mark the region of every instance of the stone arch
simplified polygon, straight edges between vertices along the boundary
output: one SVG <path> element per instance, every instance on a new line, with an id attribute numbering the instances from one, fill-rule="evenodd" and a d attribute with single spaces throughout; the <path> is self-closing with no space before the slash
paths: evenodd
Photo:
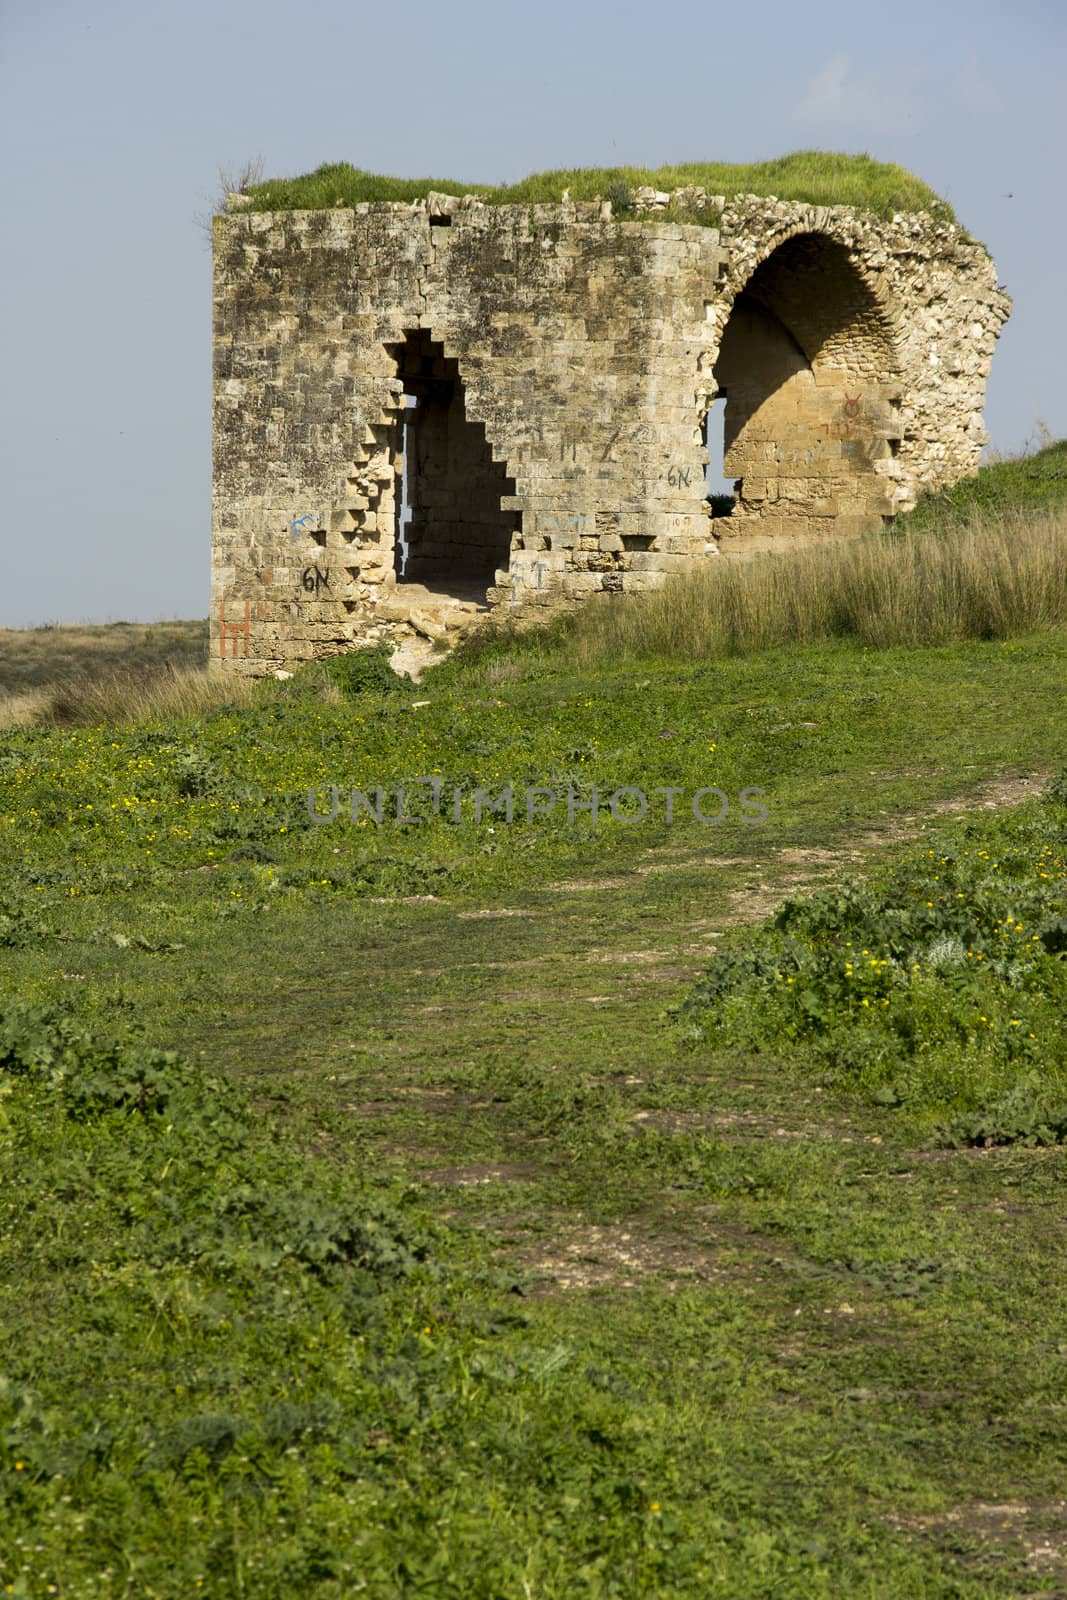
<path id="1" fill-rule="evenodd" d="M 858 533 L 877 526 L 895 513 L 900 391 L 896 342 L 880 284 L 870 282 L 847 246 L 824 232 L 798 227 L 772 246 L 723 299 L 718 315 L 721 332 L 714 361 L 711 392 L 726 397 L 724 474 L 737 480 L 734 509 L 722 531 L 743 537 L 750 548 L 779 541 Z"/>

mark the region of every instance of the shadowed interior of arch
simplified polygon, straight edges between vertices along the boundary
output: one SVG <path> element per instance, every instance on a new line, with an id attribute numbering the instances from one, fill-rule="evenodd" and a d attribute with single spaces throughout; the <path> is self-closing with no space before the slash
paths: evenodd
<path id="1" fill-rule="evenodd" d="M 756 269 L 735 299 L 724 333 L 714 374 L 719 394 L 726 397 L 722 475 L 737 480 L 731 527 L 757 544 L 785 535 L 817 539 L 876 527 L 893 514 L 894 462 L 900 436 L 895 365 L 890 332 L 874 295 L 854 265 L 844 247 L 820 234 L 802 234 L 781 245 Z"/>
<path id="2" fill-rule="evenodd" d="M 515 486 L 504 465 L 494 459 L 482 424 L 467 417 L 463 384 L 457 364 L 425 330 L 409 330 L 400 342 L 388 347 L 403 383 L 407 406 L 401 414 L 401 492 L 396 496 L 397 518 L 394 562 L 398 583 L 425 584 L 470 598 L 484 598 L 498 571 L 508 569 L 512 540 L 519 523 L 518 513 L 502 509 L 501 497 L 515 494 Z"/>

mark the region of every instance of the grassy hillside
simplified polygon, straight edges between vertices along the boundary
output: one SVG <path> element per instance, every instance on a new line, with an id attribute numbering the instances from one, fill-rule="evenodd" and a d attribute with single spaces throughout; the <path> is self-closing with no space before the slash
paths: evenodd
<path id="1" fill-rule="evenodd" d="M 935 495 L 925 495 L 901 525 L 910 530 L 946 528 L 992 516 L 1016 516 L 1020 513 L 1037 514 L 1046 511 L 1062 514 L 1067 506 L 1067 439 L 1051 442 L 1034 452 L 993 462 L 982 467 L 978 473 Z"/>
<path id="2" fill-rule="evenodd" d="M 425 197 L 432 189 L 454 194 L 476 193 L 488 204 L 558 202 L 566 190 L 573 201 L 613 195 L 623 203 L 626 191 L 648 185 L 665 192 L 690 185 L 702 186 L 709 193 L 728 197 L 748 193 L 824 205 L 849 205 L 886 217 L 896 212 L 928 212 L 944 222 L 956 221 L 950 207 L 921 180 L 895 164 L 877 162 L 867 156 L 803 150 L 766 162 L 743 164 L 699 162 L 650 169 L 626 167 L 560 170 L 534 174 L 512 185 L 472 184 L 449 179 L 402 179 L 365 172 L 346 163 L 328 163 L 304 176 L 258 182 L 249 187 L 251 209 L 262 211 L 327 208 L 383 200 L 410 201 Z M 705 221 L 717 222 L 716 213 L 707 213 Z"/>
<path id="3" fill-rule="evenodd" d="M 0 732 L 0 1587 L 16 1596 L 185 1597 L 609 1600 L 839 1600 L 1014 1600 L 1065 1588 L 1063 1164 L 1067 1127 L 1067 788 L 1061 770 L 1067 631 L 1051 627 L 875 648 L 851 634 L 693 660 L 671 648 L 636 659 L 508 640 L 434 670 L 422 685 L 321 667 L 177 714 L 172 700 L 82 703 L 88 721 Z M 350 798 L 383 792 L 380 823 Z"/>
<path id="4" fill-rule="evenodd" d="M 1003 639 L 1067 621 L 1067 442 L 1057 442 L 1031 455 L 992 464 L 947 492 L 924 498 L 914 512 L 883 532 L 856 541 L 708 566 L 654 594 L 628 600 L 597 596 L 578 611 L 541 629 L 515 634 L 504 624 L 469 642 L 456 659 L 436 670 L 437 679 L 494 684 L 537 672 L 545 665 L 578 662 L 590 668 L 646 658 L 695 661 L 798 643 L 850 638 L 873 647 L 930 645 L 968 639 Z M 275 687 L 207 674 L 207 622 L 62 627 L 0 632 L 0 726 L 94 723 L 196 715 L 227 703 L 250 706 L 270 700 Z M 322 691 L 331 693 L 329 673 L 311 668 Z"/>

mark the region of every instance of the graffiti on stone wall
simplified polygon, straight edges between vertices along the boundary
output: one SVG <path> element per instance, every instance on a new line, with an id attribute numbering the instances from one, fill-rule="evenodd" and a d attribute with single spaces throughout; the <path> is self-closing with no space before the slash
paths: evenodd
<path id="1" fill-rule="evenodd" d="M 846 440 L 854 438 L 862 426 L 861 405 L 861 394 L 850 395 L 846 392 L 840 412 L 827 426 L 827 431 L 830 436 L 839 440 Z"/>
<path id="2" fill-rule="evenodd" d="M 546 533 L 559 537 L 573 531 L 580 535 L 592 532 L 594 527 L 594 518 L 587 513 L 571 513 L 558 516 L 551 514 L 543 514 L 539 519 L 540 525 Z M 559 541 L 562 545 L 565 541 L 560 537 Z"/>
<path id="3" fill-rule="evenodd" d="M 511 591 L 508 603 L 517 604 L 520 598 L 519 591 L 527 587 L 540 591 L 543 587 L 543 576 L 550 569 L 546 562 L 538 561 L 527 569 L 521 555 L 512 558 L 509 568 L 509 580 Z"/>
<path id="4" fill-rule="evenodd" d="M 600 463 L 606 463 L 611 457 L 611 453 L 619 439 L 622 432 L 622 427 L 617 427 L 611 436 L 600 457 Z"/>
<path id="5" fill-rule="evenodd" d="M 316 565 L 308 565 L 302 572 L 300 586 L 304 592 L 317 594 L 322 589 L 330 590 L 330 570 L 329 566 L 323 571 Z"/>
<path id="6" fill-rule="evenodd" d="M 266 619 L 266 609 L 258 604 L 253 608 L 252 602 L 245 600 L 243 604 L 243 614 L 236 618 L 226 618 L 226 600 L 221 600 L 219 607 L 219 656 L 224 660 L 227 655 L 227 643 L 231 646 L 231 655 L 235 658 L 241 657 L 248 658 L 250 654 L 251 624 L 253 620 L 261 621 Z"/>
<path id="7" fill-rule="evenodd" d="M 298 518 L 293 518 L 289 524 L 289 532 L 292 538 L 298 538 L 323 532 L 321 525 L 322 519 L 320 515 L 308 513 Z"/>

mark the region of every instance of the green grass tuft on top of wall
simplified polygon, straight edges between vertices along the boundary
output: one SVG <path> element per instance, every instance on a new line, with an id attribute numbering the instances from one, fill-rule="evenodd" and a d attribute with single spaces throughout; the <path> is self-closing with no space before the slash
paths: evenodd
<path id="1" fill-rule="evenodd" d="M 293 178 L 264 180 L 248 187 L 249 210 L 262 211 L 347 207 L 369 201 L 414 201 L 434 190 L 454 194 L 475 193 L 488 204 L 523 204 L 560 201 L 565 190 L 574 201 L 614 196 L 618 212 L 627 192 L 646 185 L 665 192 L 692 185 L 728 199 L 744 193 L 815 204 L 853 206 L 886 218 L 897 212 L 928 213 L 944 223 L 956 223 L 952 208 L 921 180 L 897 164 L 878 162 L 865 154 L 849 155 L 834 152 L 800 151 L 768 161 L 755 163 L 693 162 L 650 169 L 633 167 L 563 169 L 534 174 L 510 185 L 472 184 L 444 178 L 398 178 L 366 172 L 345 162 L 323 164 L 313 172 Z M 693 221 L 717 222 L 716 212 L 685 214 Z"/>

